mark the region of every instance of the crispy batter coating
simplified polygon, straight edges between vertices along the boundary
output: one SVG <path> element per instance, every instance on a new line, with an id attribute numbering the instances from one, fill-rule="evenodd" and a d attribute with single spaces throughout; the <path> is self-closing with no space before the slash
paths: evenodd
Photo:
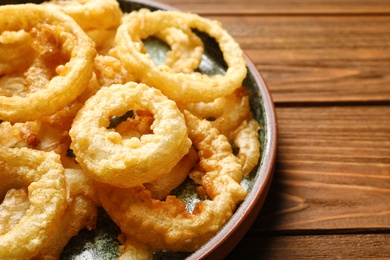
<path id="1" fill-rule="evenodd" d="M 166 98 L 159 90 L 140 84 L 130 82 L 124 85 L 113 85 L 108 88 L 103 88 L 90 98 L 76 116 L 69 134 L 72 140 L 71 147 L 76 156 L 77 160 L 90 176 L 99 181 L 120 187 L 130 187 L 153 181 L 168 173 L 189 150 L 191 142 L 187 134 L 187 128 L 182 114 L 174 102 Z M 153 133 L 127 139 L 123 139 L 119 133 L 112 129 L 107 129 L 111 117 L 124 115 L 128 110 L 146 109 L 154 115 L 154 121 L 151 127 Z"/>
<path id="2" fill-rule="evenodd" d="M 76 0 L 70 1 L 56 0 L 48 2 L 44 5 L 50 5 L 55 6 L 59 8 L 76 21 L 84 30 L 97 29 L 106 29 L 113 28 L 117 27 L 120 23 L 122 16 L 122 12 L 119 5 L 118 1 L 114 0 Z"/>
<path id="3" fill-rule="evenodd" d="M 26 4 L 22 5 L 5 5 L 0 7 L 0 15 L 7 16 L 6 22 L 0 24 L 0 31 L 15 31 L 24 30 L 31 33 L 33 40 L 32 46 L 38 54 L 33 64 L 26 72 L 27 83 L 32 86 L 26 96 L 0 96 L 0 119 L 14 122 L 34 120 L 43 116 L 52 114 L 74 100 L 85 90 L 92 75 L 92 62 L 96 52 L 90 39 L 80 27 L 68 16 L 56 9 L 38 5 Z"/>
<path id="4" fill-rule="evenodd" d="M 114 56 L 123 61 L 124 66 L 138 76 L 140 81 L 148 85 L 159 89 L 172 100 L 183 102 L 209 102 L 218 97 L 224 96 L 232 93 L 235 89 L 240 87 L 247 73 L 246 63 L 243 52 L 235 41 L 222 27 L 218 22 L 203 18 L 195 14 L 183 13 L 171 11 L 163 11 L 159 10 L 154 12 L 132 12 L 129 19 L 118 27 L 115 41 L 117 45 L 111 53 Z M 169 69 L 169 67 L 161 67 L 157 66 L 147 53 L 143 53 L 143 47 L 142 39 L 161 31 L 170 27 L 174 27 L 187 29 L 194 28 L 206 33 L 217 40 L 222 51 L 228 68 L 224 75 L 219 74 L 211 76 L 195 72 L 193 73 L 177 73 Z"/>
<path id="5" fill-rule="evenodd" d="M 29 206 L 25 213 L 15 225 L 5 233 L 0 235 L 0 257 L 7 259 L 22 258 L 28 256 L 32 257 L 38 254 L 40 250 L 50 236 L 50 230 L 58 226 L 62 215 L 66 207 L 66 186 L 65 182 L 64 169 L 61 164 L 59 156 L 53 152 L 45 152 L 32 150 L 28 148 L 7 148 L 0 145 L 0 196 L 12 188 L 27 187 L 28 191 Z"/>
<path id="6" fill-rule="evenodd" d="M 151 191 L 153 198 L 162 200 L 164 199 L 187 178 L 191 170 L 195 165 L 198 160 L 197 152 L 192 147 L 187 154 L 179 161 L 171 171 L 171 172 L 158 179 L 153 182 L 144 184 L 146 188 Z"/>
<path id="7" fill-rule="evenodd" d="M 244 126 L 237 134 L 234 138 L 234 143 L 239 149 L 237 156 L 239 159 L 242 166 L 243 172 L 244 175 L 248 175 L 255 167 L 258 163 L 260 155 L 260 143 L 258 135 L 258 132 L 260 128 L 259 123 L 253 119 L 249 119 L 247 123 L 245 120 Z"/>
<path id="8" fill-rule="evenodd" d="M 246 197 L 246 190 L 239 183 L 242 177 L 242 170 L 237 158 L 233 155 L 231 147 L 225 136 L 219 134 L 217 130 L 206 120 L 200 120 L 185 111 L 186 120 L 189 130 L 189 135 L 198 151 L 201 167 L 206 171 L 201 182 L 211 200 L 199 202 L 192 213 L 187 210 L 184 202 L 173 196 L 168 196 L 164 201 L 152 199 L 151 193 L 142 186 L 127 189 L 123 189 L 103 184 L 98 190 L 99 196 L 103 206 L 110 216 L 118 225 L 124 233 L 149 246 L 154 249 L 164 249 L 178 251 L 192 251 L 197 249 L 213 236 L 228 220 L 232 215 L 237 206 Z"/>
<path id="9" fill-rule="evenodd" d="M 0 14 L 8 17 L 0 22 L 0 137 L 0 157 L 0 258 L 58 259 L 67 242 L 82 229 L 94 229 L 98 217 L 97 208 L 102 206 L 123 232 L 118 238 L 120 259 L 152 259 L 155 250 L 193 251 L 202 246 L 227 223 L 240 203 L 245 199 L 247 192 L 239 183 L 257 164 L 260 156 L 259 125 L 253 118 L 250 110 L 248 93 L 242 86 L 247 70 L 243 51 L 220 23 L 192 14 L 173 11 L 152 11 L 144 9 L 123 14 L 116 0 L 53 0 L 40 5 L 31 4 L 0 6 Z M 207 34 L 218 42 L 227 66 L 226 73 L 210 76 L 197 71 L 204 55 L 204 44 L 193 30 Z M 169 45 L 165 61 L 160 66 L 152 60 L 143 41 L 150 36 L 155 36 Z M 194 208 L 170 193 L 185 181 L 192 179 L 199 201 Z"/>

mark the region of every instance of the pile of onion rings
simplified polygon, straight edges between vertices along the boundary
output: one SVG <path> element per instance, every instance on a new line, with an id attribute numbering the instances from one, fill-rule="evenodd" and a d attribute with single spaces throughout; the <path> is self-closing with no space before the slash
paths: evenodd
<path id="1" fill-rule="evenodd" d="M 161 250 L 193 252 L 203 245 L 223 227 L 247 195 L 247 189 L 240 183 L 255 170 L 260 158 L 259 125 L 251 113 L 249 94 L 243 83 L 247 70 L 243 51 L 220 23 L 197 15 L 175 11 L 152 11 L 144 9 L 123 14 L 116 0 L 72 0 L 68 1 L 51 1 L 40 4 L 0 5 L 0 14 L 15 13 L 0 22 L 0 247 L 0 258 L 45 258 L 58 259 L 67 243 L 83 229 L 95 230 L 99 208 L 103 208 L 120 229 L 118 255 L 119 259 L 140 258 L 152 259 L 154 253 Z M 206 51 L 204 43 L 196 30 L 216 40 L 228 68 L 221 74 L 207 75 L 198 70 Z M 149 52 L 146 43 L 151 37 L 168 46 L 163 62 L 155 60 Z M 188 184 L 193 185 L 197 203 L 189 205 L 176 192 Z"/>

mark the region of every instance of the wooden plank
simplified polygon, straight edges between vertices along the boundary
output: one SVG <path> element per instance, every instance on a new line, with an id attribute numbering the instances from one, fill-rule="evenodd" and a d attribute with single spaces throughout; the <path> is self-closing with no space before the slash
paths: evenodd
<path id="1" fill-rule="evenodd" d="M 329 102 L 386 102 L 390 101 L 390 16 L 365 16 L 361 17 L 347 16 L 325 16 L 293 17 L 289 16 L 267 17 L 219 17 L 211 16 L 210 19 L 218 19 L 239 43 L 249 57 L 255 64 L 266 82 L 276 103 Z"/>
<path id="2" fill-rule="evenodd" d="M 390 229 L 390 106 L 362 106 L 358 107 L 319 107 L 297 108 L 277 108 L 279 134 L 276 167 L 274 178 L 269 195 L 261 212 L 252 229 L 256 231 L 327 230 L 360 229 L 364 228 L 379 229 Z"/>
<path id="3" fill-rule="evenodd" d="M 390 256 L 390 234 L 342 234 L 338 235 L 309 235 L 275 236 L 248 236 L 244 238 L 226 259 L 318 259 L 388 259 Z"/>
<path id="4" fill-rule="evenodd" d="M 357 0 L 342 1 L 336 0 L 276 0 L 272 1 L 268 0 L 245 0 L 241 1 L 233 0 L 204 0 L 192 1 L 170 0 L 161 0 L 159 1 L 176 7 L 185 11 L 190 11 L 205 15 L 217 14 L 232 15 L 270 15 L 291 14 L 295 15 L 300 14 L 357 14 L 385 14 L 390 12 L 390 6 L 387 0 L 369 0 L 371 1 Z"/>

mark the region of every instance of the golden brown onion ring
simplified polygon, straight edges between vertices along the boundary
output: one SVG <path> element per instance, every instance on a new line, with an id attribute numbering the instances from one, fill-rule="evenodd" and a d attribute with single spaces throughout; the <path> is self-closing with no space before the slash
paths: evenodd
<path id="1" fill-rule="evenodd" d="M 220 98 L 208 103 L 202 102 L 197 103 L 181 104 L 179 106 L 181 110 L 187 110 L 201 118 L 209 120 L 215 128 L 217 128 L 221 134 L 223 134 L 230 140 L 234 137 L 236 133 L 236 129 L 238 129 L 247 118 L 251 117 L 248 91 L 242 87 L 237 89 L 231 94 L 227 96 Z"/>
<path id="2" fill-rule="evenodd" d="M 84 30 L 95 29 L 107 29 L 115 27 L 119 25 L 121 21 L 122 16 L 122 12 L 119 5 L 118 1 L 114 0 L 76 0 L 70 1 L 59 0 L 55 1 L 52 1 L 44 4 L 58 6 L 62 10 L 68 15 L 72 17 Z"/>
<path id="3" fill-rule="evenodd" d="M 198 159 L 197 153 L 194 148 L 189 149 L 189 153 L 182 158 L 169 173 L 151 183 L 147 183 L 144 185 L 147 189 L 151 191 L 153 198 L 163 200 L 176 188 L 186 179 L 189 173 L 194 166 Z"/>
<path id="4" fill-rule="evenodd" d="M 40 251 L 39 257 L 46 259 L 59 259 L 62 251 L 71 238 L 75 236 L 84 228 L 91 230 L 95 227 L 98 215 L 98 211 L 97 209 L 98 203 L 93 186 L 93 181 L 84 175 L 83 171 L 80 169 L 65 169 L 66 185 L 68 194 L 67 203 L 67 207 L 64 212 L 58 225 L 51 228 L 49 237 Z"/>
<path id="5" fill-rule="evenodd" d="M 110 50 L 114 47 L 115 43 L 116 28 L 114 29 L 93 29 L 85 31 L 88 36 L 92 39 L 95 44 L 95 48 L 96 48 L 98 54 L 103 55 L 107 55 L 109 51 Z"/>
<path id="6" fill-rule="evenodd" d="M 182 114 L 174 102 L 166 98 L 159 90 L 140 84 L 130 82 L 124 85 L 113 85 L 100 90 L 86 102 L 84 106 L 77 114 L 69 134 L 72 140 L 71 147 L 79 163 L 93 179 L 120 187 L 130 187 L 153 181 L 168 173 L 188 151 L 191 145 L 187 132 L 187 128 Z M 146 134 L 137 139 L 136 137 L 123 139 L 121 135 L 113 129 L 107 129 L 111 116 L 120 116 L 131 110 L 139 110 L 149 110 L 154 116 L 154 121 L 151 127 L 153 134 Z"/>
<path id="7" fill-rule="evenodd" d="M 188 152 L 172 169 L 169 173 L 154 181 L 150 183 L 144 183 L 145 187 L 152 192 L 152 197 L 156 199 L 163 199 L 171 193 L 171 191 L 178 187 L 187 177 L 189 173 L 196 163 L 198 159 L 197 153 L 193 147 L 191 147 Z M 139 138 L 145 134 L 152 134 L 151 126 L 154 120 L 153 118 L 153 114 L 147 111 L 141 111 L 133 111 L 132 116 L 128 118 L 115 127 L 115 130 L 122 135 L 122 138 L 130 137 L 135 137 Z"/>
<path id="8" fill-rule="evenodd" d="M 227 102 L 227 98 L 225 97 L 220 97 L 218 98 L 217 98 L 211 102 L 207 102 L 187 103 L 179 103 L 178 101 L 178 105 L 181 110 L 186 110 L 190 112 L 194 115 L 200 118 L 207 119 L 211 121 L 212 121 L 221 116 L 228 105 Z"/>
<path id="9" fill-rule="evenodd" d="M 212 125 L 219 130 L 220 133 L 223 134 L 230 140 L 232 139 L 232 135 L 234 135 L 234 130 L 236 130 L 242 123 L 246 119 L 251 116 L 249 101 L 249 96 L 245 88 L 238 88 L 235 92 L 225 97 L 226 99 L 225 107 L 222 114 L 213 121 L 212 120 Z"/>
<path id="10" fill-rule="evenodd" d="M 121 61 L 111 56 L 107 55 L 97 55 L 94 60 L 94 71 L 97 80 L 100 86 L 110 86 L 114 84 L 124 84 L 130 81 L 134 81 L 135 77 L 128 71 L 124 67 Z"/>
<path id="11" fill-rule="evenodd" d="M 257 121 L 253 119 L 250 109 L 249 98 L 248 91 L 242 87 L 234 91 L 234 93 L 222 98 L 219 98 L 210 103 L 201 102 L 197 103 L 181 104 L 181 110 L 187 110 L 201 118 L 209 120 L 214 127 L 217 128 L 220 133 L 225 135 L 238 149 L 237 156 L 241 162 L 244 175 L 248 175 L 257 164 L 260 156 L 260 143 L 258 133 L 260 127 Z"/>
<path id="12" fill-rule="evenodd" d="M 199 67 L 202 60 L 202 55 L 204 51 L 203 41 L 194 33 L 190 29 L 184 30 L 173 27 L 164 29 L 163 31 L 157 33 L 155 36 L 160 39 L 167 43 L 171 48 L 167 53 L 165 65 L 171 68 L 173 72 L 181 72 L 188 73 L 192 72 Z"/>
<path id="13" fill-rule="evenodd" d="M 7 148 L 0 145 L 0 198 L 11 188 L 28 187 L 28 196 L 30 205 L 25 214 L 15 226 L 5 234 L 0 235 L 0 257 L 4 259 L 10 259 L 32 257 L 38 254 L 40 249 L 46 242 L 47 236 L 50 232 L 51 228 L 56 227 L 61 216 L 66 206 L 66 198 L 67 194 L 64 173 L 64 169 L 61 165 L 59 155 L 25 148 Z"/>
<path id="14" fill-rule="evenodd" d="M 6 233 L 14 227 L 18 223 L 25 213 L 29 207 L 30 203 L 28 199 L 28 192 L 26 188 L 19 189 L 12 189 L 7 192 L 0 206 L 0 236 Z"/>
<path id="15" fill-rule="evenodd" d="M 153 36 L 161 40 L 170 46 L 170 50 L 166 54 L 165 63 L 159 66 L 162 70 L 166 69 L 165 66 L 167 66 L 172 69 L 173 72 L 182 72 L 187 73 L 192 72 L 199 67 L 202 60 L 202 56 L 204 51 L 204 46 L 202 40 L 193 32 L 189 29 L 181 29 L 173 27 L 170 27 L 158 32 Z M 122 23 L 130 22 L 133 18 L 134 12 L 123 15 Z M 149 9 L 140 9 L 137 13 L 146 13 L 151 12 Z M 140 47 L 141 52 L 146 53 L 148 49 Z M 111 48 L 112 48 L 116 45 L 112 43 Z M 105 37 L 105 39 L 111 39 L 111 38 Z"/>
<path id="16" fill-rule="evenodd" d="M 258 163 L 260 155 L 260 142 L 258 132 L 260 128 L 259 123 L 254 119 L 249 119 L 248 122 L 245 122 L 245 126 L 237 133 L 233 140 L 234 143 L 239 149 L 237 156 L 239 159 L 242 166 L 243 172 L 244 176 L 245 175 L 249 174 L 252 170 Z"/>
<path id="17" fill-rule="evenodd" d="M 225 31 L 219 23 L 199 16 L 195 14 L 183 13 L 172 11 L 157 11 L 153 12 L 133 12 L 130 19 L 128 19 L 118 27 L 116 38 L 116 46 L 111 53 L 124 62 L 125 67 L 139 76 L 140 80 L 150 86 L 158 88 L 167 96 L 175 101 L 186 102 L 197 102 L 204 101 L 209 102 L 218 97 L 230 94 L 237 88 L 241 86 L 243 80 L 247 73 L 246 63 L 243 52 L 236 41 Z M 176 27 L 185 30 L 194 28 L 208 34 L 216 39 L 222 52 L 228 68 L 224 75 L 218 75 L 210 76 L 205 74 L 195 73 L 176 73 L 170 70 L 166 67 L 162 68 L 156 65 L 149 55 L 142 52 L 143 48 L 143 44 L 142 40 L 163 30 L 171 27 Z"/>
<path id="18" fill-rule="evenodd" d="M 31 46 L 32 40 L 30 34 L 21 30 L 12 32 L 8 31 L 3 32 L 0 36 L 0 75 L 8 74 L 22 71 L 26 69 L 32 62 L 35 56 L 35 53 Z"/>
<path id="19" fill-rule="evenodd" d="M 69 60 L 66 64 L 58 66 L 56 70 L 57 75 L 52 78 L 45 87 L 35 92 L 28 93 L 26 97 L 16 96 L 8 97 L 4 96 L 0 96 L 0 120 L 11 121 L 25 121 L 34 120 L 43 116 L 52 114 L 75 99 L 85 90 L 92 75 L 93 61 L 96 52 L 90 39 L 74 21 L 74 20 L 57 9 L 30 4 L 22 5 L 6 5 L 0 7 L 0 16 L 8 17 L 0 22 L 0 30 L 5 31 L 15 31 L 24 30 L 28 32 L 40 26 L 46 27 L 50 27 L 50 30 L 46 30 L 46 35 L 51 41 L 55 41 L 56 45 L 61 50 L 54 50 L 61 52 L 64 56 L 68 56 Z M 46 53 L 53 50 L 47 49 Z"/>
<path id="20" fill-rule="evenodd" d="M 202 181 L 202 185 L 211 199 L 199 202 L 192 213 L 186 210 L 185 203 L 173 196 L 168 196 L 165 201 L 151 199 L 151 193 L 142 186 L 124 189 L 102 184 L 98 191 L 102 205 L 113 220 L 121 228 L 122 232 L 129 235 L 144 244 L 156 249 L 164 249 L 178 251 L 194 251 L 210 239 L 230 218 L 238 205 L 246 196 L 246 191 L 239 183 L 242 177 L 241 165 L 233 154 L 231 147 L 225 136 L 219 134 L 217 130 L 206 120 L 200 120 L 185 111 L 186 120 L 189 130 L 189 135 L 198 151 L 200 159 L 200 164 L 205 171 Z"/>
<path id="21" fill-rule="evenodd" d="M 12 124 L 9 122 L 2 122 L 0 125 L 0 136 L 6 137 L 8 138 L 0 138 L 0 145 L 8 147 L 31 147 L 35 145 L 40 141 L 37 138 L 37 134 L 41 128 L 41 123 L 37 121 L 31 121 L 24 123 L 18 123 Z"/>

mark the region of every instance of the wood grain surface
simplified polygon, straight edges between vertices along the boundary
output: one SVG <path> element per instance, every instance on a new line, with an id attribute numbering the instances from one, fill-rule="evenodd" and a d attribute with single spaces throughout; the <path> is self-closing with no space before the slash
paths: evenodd
<path id="1" fill-rule="evenodd" d="M 278 145 L 276 165 L 273 182 L 264 206 L 252 227 L 240 243 L 233 250 L 227 259 L 367 259 L 390 259 L 390 0 L 310 0 L 256 0 L 252 1 L 218 0 L 163 0 L 159 1 L 186 11 L 194 12 L 213 19 L 219 20 L 238 42 L 256 66 L 267 84 L 275 104 L 278 123 Z"/>
<path id="2" fill-rule="evenodd" d="M 390 254 L 390 234 L 339 234 L 337 235 L 296 235 L 274 236 L 258 236 L 254 237 L 250 236 L 245 237 L 237 248 L 226 259 L 293 259 L 388 259 Z"/>
<path id="3" fill-rule="evenodd" d="M 390 106 L 328 106 L 330 107 L 279 108 L 277 111 L 279 128 L 277 161 L 274 181 L 267 204 L 253 227 L 256 230 L 313 230 L 354 229 L 371 228 L 375 229 L 390 228 Z"/>
<path id="4" fill-rule="evenodd" d="M 388 14 L 390 11 L 390 6 L 387 0 L 342 0 L 281 0 L 244 0 L 240 1 L 234 0 L 193 0 L 189 1 L 175 0 L 163 0 L 163 2 L 183 10 L 194 12 L 204 15 L 210 14 L 227 15 L 278 15 L 282 14 L 301 15 L 306 15 L 327 14 L 331 15 L 336 14 L 358 15 L 363 14 Z"/>

